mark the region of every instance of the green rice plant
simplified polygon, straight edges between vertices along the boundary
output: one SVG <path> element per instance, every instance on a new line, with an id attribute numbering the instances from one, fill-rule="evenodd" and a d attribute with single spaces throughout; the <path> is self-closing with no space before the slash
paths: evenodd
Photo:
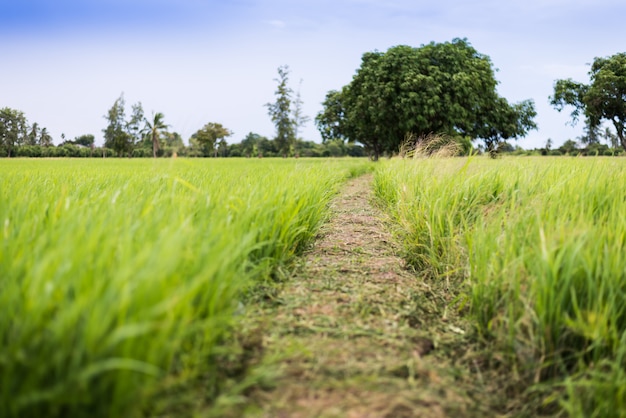
<path id="1" fill-rule="evenodd" d="M 358 160 L 311 161 L 307 160 L 176 160 L 165 161 L 123 160 L 10 160 L 0 164 L 0 391 L 0 416 L 118 417 L 157 413 L 153 408 L 161 394 L 175 398 L 177 394 L 164 388 L 199 386 L 208 403 L 218 395 L 221 379 L 215 354 L 236 322 L 244 292 L 257 282 L 271 279 L 275 271 L 288 264 L 311 240 L 327 215 L 327 205 L 341 182 L 366 161 Z"/>
<path id="2" fill-rule="evenodd" d="M 623 404 L 624 367 L 623 340 L 626 333 L 626 241 L 626 171 L 622 159 L 524 159 L 506 158 L 496 161 L 474 157 L 469 159 L 444 159 L 422 160 L 417 164 L 394 160 L 376 172 L 376 192 L 398 223 L 408 260 L 419 270 L 426 270 L 434 280 L 456 276 L 462 303 L 468 307 L 480 335 L 495 342 L 507 358 L 516 357 L 515 370 L 526 384 L 549 382 L 560 396 L 560 402 L 565 411 L 581 407 L 583 416 L 601 416 L 603 411 Z M 604 390 L 609 377 L 617 380 L 610 389 Z M 617 416 L 626 415 L 621 408 Z"/>

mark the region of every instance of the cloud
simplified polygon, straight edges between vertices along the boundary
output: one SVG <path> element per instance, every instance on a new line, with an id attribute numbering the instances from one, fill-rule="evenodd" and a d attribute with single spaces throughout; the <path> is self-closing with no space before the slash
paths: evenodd
<path id="1" fill-rule="evenodd" d="M 286 27 L 286 23 L 284 21 L 280 20 L 270 20 L 265 22 L 266 23 L 273 27 L 277 29 L 282 29 Z"/>

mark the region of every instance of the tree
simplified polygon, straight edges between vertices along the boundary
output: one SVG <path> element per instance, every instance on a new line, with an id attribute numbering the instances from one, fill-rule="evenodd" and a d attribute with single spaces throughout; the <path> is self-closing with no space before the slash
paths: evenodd
<path id="1" fill-rule="evenodd" d="M 568 79 L 557 80 L 554 85 L 554 95 L 550 97 L 550 102 L 558 111 L 562 111 L 566 106 L 574 107 L 571 116 L 573 125 L 583 116 L 590 132 L 597 136 L 598 129 L 604 121 L 611 122 L 622 147 L 626 150 L 626 53 L 619 53 L 606 58 L 595 58 L 589 72 L 590 84 L 585 84 Z"/>
<path id="2" fill-rule="evenodd" d="M 168 126 L 163 121 L 164 117 L 163 113 L 157 112 L 158 113 L 153 113 L 152 120 L 145 119 L 145 125 L 144 132 L 147 132 L 150 136 L 152 143 L 153 158 L 157 158 L 157 150 L 159 150 L 159 135 L 161 130 L 166 130 Z"/>
<path id="3" fill-rule="evenodd" d="M 130 135 L 132 147 L 138 143 L 142 140 L 144 124 L 145 120 L 143 108 L 141 102 L 132 105 L 131 117 L 127 123 L 126 121 L 126 132 Z"/>
<path id="4" fill-rule="evenodd" d="M 611 148 L 616 149 L 619 145 L 619 141 L 617 135 L 616 135 L 607 127 L 603 133 L 604 134 L 602 134 L 604 138 L 611 146 Z"/>
<path id="5" fill-rule="evenodd" d="M 108 122 L 107 127 L 103 129 L 104 137 L 104 146 L 113 150 L 120 157 L 124 154 L 131 156 L 135 144 L 141 140 L 141 124 L 144 120 L 143 109 L 140 102 L 132 106 L 132 111 L 130 120 L 126 122 L 125 105 L 125 100 L 122 93 L 104 117 Z"/>
<path id="6" fill-rule="evenodd" d="M 27 120 L 23 112 L 6 107 L 1 109 L 0 110 L 0 146 L 9 158 L 12 156 L 12 152 L 14 148 L 27 142 L 29 134 Z"/>
<path id="7" fill-rule="evenodd" d="M 126 130 L 125 115 L 125 101 L 122 93 L 105 116 L 108 122 L 107 127 L 103 130 L 104 136 L 104 146 L 113 150 L 117 153 L 118 156 L 122 156 L 124 152 L 129 152 L 132 148 L 131 137 Z"/>
<path id="8" fill-rule="evenodd" d="M 51 136 L 48 131 L 46 127 L 42 128 L 40 132 L 39 145 L 45 147 L 49 147 L 53 145 L 53 141 Z"/>
<path id="9" fill-rule="evenodd" d="M 225 138 L 231 136 L 233 133 L 218 123 L 209 122 L 202 128 L 192 135 L 190 139 L 190 143 L 197 143 L 204 148 L 203 153 L 204 156 L 212 155 L 217 158 L 218 148 L 220 141 L 225 141 Z"/>
<path id="10" fill-rule="evenodd" d="M 563 143 L 559 149 L 563 154 L 571 155 L 577 152 L 578 150 L 578 145 L 576 141 L 569 139 Z"/>
<path id="11" fill-rule="evenodd" d="M 80 145 L 91 148 L 93 147 L 95 142 L 95 138 L 94 135 L 89 134 L 85 134 L 75 138 L 72 142 L 75 144 Z"/>
<path id="12" fill-rule="evenodd" d="M 546 144 L 545 147 L 546 151 L 549 151 L 551 149 L 553 142 L 551 138 L 549 138 L 546 140 Z"/>
<path id="13" fill-rule="evenodd" d="M 348 126 L 349 122 L 345 114 L 345 109 L 343 103 L 344 93 L 335 90 L 331 90 L 326 94 L 324 102 L 322 102 L 323 110 L 316 116 L 315 121 L 317 127 L 322 137 L 323 142 L 334 140 L 347 140 L 353 142 L 348 134 Z"/>
<path id="14" fill-rule="evenodd" d="M 259 151 L 258 145 L 261 139 L 267 139 L 260 135 L 252 132 L 249 132 L 246 136 L 241 142 L 242 150 L 244 156 L 248 157 L 257 156 Z"/>
<path id="15" fill-rule="evenodd" d="M 274 103 L 267 103 L 268 113 L 272 121 L 276 127 L 276 134 L 275 141 L 278 148 L 283 157 L 287 157 L 293 144 L 295 139 L 294 122 L 291 117 L 291 100 L 292 90 L 287 86 L 288 81 L 289 69 L 286 65 L 278 68 L 279 77 L 275 81 L 279 84 L 275 92 L 276 100 Z"/>
<path id="16" fill-rule="evenodd" d="M 304 114 L 302 108 L 303 102 L 301 98 L 301 89 L 302 81 L 301 79 L 299 85 L 293 104 L 293 117 L 294 135 L 295 139 L 299 139 L 298 135 L 300 128 L 303 128 L 310 121 L 310 117 Z"/>
<path id="17" fill-rule="evenodd" d="M 339 92 L 333 90 L 327 94 L 323 110 L 315 119 L 324 139 L 343 138 L 351 142 L 357 141 L 364 145 L 375 161 L 385 152 L 395 153 L 406 136 L 410 133 L 419 138 L 432 133 L 452 136 L 466 136 L 473 139 L 483 138 L 488 148 L 496 149 L 499 141 L 524 136 L 528 130 L 537 128 L 533 120 L 536 114 L 532 100 L 511 105 L 496 93 L 497 83 L 489 57 L 479 53 L 464 39 L 455 39 L 451 42 L 433 43 L 416 48 L 403 45 L 390 48 L 387 52 L 368 52 L 363 55 L 361 65 L 351 82 Z"/>
<path id="18" fill-rule="evenodd" d="M 39 126 L 37 122 L 34 122 L 31 127 L 25 143 L 24 145 L 28 145 L 33 146 L 38 145 L 40 137 L 40 131 Z"/>
<path id="19" fill-rule="evenodd" d="M 161 140 L 164 144 L 164 150 L 167 156 L 170 156 L 181 153 L 184 150 L 185 146 L 181 135 L 176 132 L 171 133 L 166 131 L 164 131 L 160 133 L 161 135 Z"/>

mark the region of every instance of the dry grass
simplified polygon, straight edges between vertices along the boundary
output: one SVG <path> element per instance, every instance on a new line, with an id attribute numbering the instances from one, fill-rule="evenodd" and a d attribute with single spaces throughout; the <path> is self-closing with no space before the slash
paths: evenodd
<path id="1" fill-rule="evenodd" d="M 381 220 L 382 214 L 370 204 L 371 176 L 364 176 L 350 182 L 333 204 L 334 215 L 311 250 L 307 254 L 296 274 L 270 302 L 253 306 L 247 316 L 248 327 L 262 330 L 264 354 L 258 369 L 278 371 L 278 376 L 271 386 L 254 390 L 247 398 L 247 416 L 266 417 L 407 417 L 491 416 L 489 403 L 482 404 L 471 398 L 484 390 L 470 373 L 458 370 L 459 348 L 468 339 L 460 330 L 467 326 L 455 315 L 442 306 L 451 302 L 453 295 L 432 297 L 433 289 L 406 268 L 396 253 L 395 241 Z"/>
<path id="2" fill-rule="evenodd" d="M 451 137 L 441 134 L 431 134 L 418 137 L 413 134 L 408 134 L 401 145 L 399 155 L 403 158 L 411 158 L 415 159 L 422 158 L 446 158 L 460 155 L 462 150 L 460 144 Z"/>

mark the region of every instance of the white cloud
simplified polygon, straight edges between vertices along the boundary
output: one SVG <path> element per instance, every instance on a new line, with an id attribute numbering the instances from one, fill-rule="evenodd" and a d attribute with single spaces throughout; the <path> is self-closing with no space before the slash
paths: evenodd
<path id="1" fill-rule="evenodd" d="M 265 22 L 266 23 L 273 27 L 277 29 L 282 29 L 286 27 L 286 23 L 284 21 L 280 20 L 270 20 Z"/>

